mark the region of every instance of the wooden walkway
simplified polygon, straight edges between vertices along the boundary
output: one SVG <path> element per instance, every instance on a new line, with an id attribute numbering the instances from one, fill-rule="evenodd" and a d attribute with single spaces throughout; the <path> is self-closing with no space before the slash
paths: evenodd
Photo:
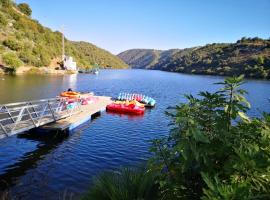
<path id="1" fill-rule="evenodd" d="M 95 103 L 94 103 L 87 105 L 82 106 L 81 110 L 82 111 L 75 115 L 73 115 L 64 119 L 59 120 L 55 122 L 44 125 L 40 127 L 40 129 L 45 130 L 52 130 L 56 131 L 71 130 L 84 123 L 92 118 L 92 116 L 96 114 L 106 110 L 106 106 L 110 104 L 112 101 L 110 97 L 102 96 L 98 96 L 98 101 Z"/>

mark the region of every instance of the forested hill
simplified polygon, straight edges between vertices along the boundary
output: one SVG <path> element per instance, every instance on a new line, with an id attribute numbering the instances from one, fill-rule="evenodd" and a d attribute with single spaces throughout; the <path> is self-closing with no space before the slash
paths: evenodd
<path id="1" fill-rule="evenodd" d="M 0 0 L 0 64 L 2 67 L 9 67 L 15 69 L 20 66 L 33 66 L 38 67 L 49 66 L 52 62 L 56 63 L 61 57 L 61 40 L 62 35 L 59 31 L 54 32 L 48 28 L 43 26 L 37 21 L 31 18 L 32 9 L 26 4 L 16 4 L 10 0 Z M 75 42 L 65 39 L 66 53 L 67 55 L 72 56 L 77 63 L 79 67 L 85 68 L 93 66 L 95 64 L 105 67 L 114 68 L 124 68 L 128 67 L 123 61 L 116 56 L 90 43 L 84 42 Z"/>
<path id="2" fill-rule="evenodd" d="M 259 78 L 270 78 L 270 40 L 266 40 L 258 38 L 246 38 L 244 37 L 235 43 L 216 43 L 198 47 L 183 49 L 174 49 L 165 51 L 148 49 L 133 49 L 120 53 L 118 56 L 129 65 L 133 68 L 138 68 L 155 69 L 167 71 L 187 73 L 217 75 L 229 75 L 227 76 L 245 74 L 246 77 Z"/>

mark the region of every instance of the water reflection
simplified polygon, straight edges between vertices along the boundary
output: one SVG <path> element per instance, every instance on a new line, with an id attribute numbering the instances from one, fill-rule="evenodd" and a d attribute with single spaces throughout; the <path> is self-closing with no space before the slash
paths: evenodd
<path id="1" fill-rule="evenodd" d="M 69 74 L 71 75 L 64 76 L 63 81 L 63 85 L 69 86 L 67 87 L 69 88 L 73 88 L 71 89 L 76 90 L 77 88 L 77 74 Z"/>
<path id="2" fill-rule="evenodd" d="M 13 186 L 18 184 L 18 180 L 23 176 L 29 171 L 36 168 L 39 162 L 42 160 L 56 148 L 60 146 L 65 140 L 67 140 L 70 135 L 72 135 L 75 137 L 80 137 L 80 134 L 84 132 L 87 128 L 88 129 L 92 122 L 100 117 L 100 114 L 95 114 L 91 120 L 81 125 L 72 131 L 68 132 L 69 131 L 63 132 L 58 132 L 52 131 L 52 132 L 37 130 L 33 130 L 23 134 L 17 135 L 17 139 L 25 139 L 30 141 L 39 142 L 36 149 L 33 151 L 25 153 L 24 155 L 20 157 L 17 162 L 6 167 L 5 173 L 0 174 L 0 194 L 3 193 Z M 35 181 L 27 180 L 31 183 Z M 47 178 L 43 176 L 44 180 Z M 76 146 L 76 143 L 72 144 Z M 40 179 L 43 177 L 38 177 Z"/>
<path id="3" fill-rule="evenodd" d="M 0 104 L 16 102 L 24 101 L 33 100 L 44 98 L 50 98 L 54 97 L 59 94 L 59 92 L 63 90 L 65 86 L 62 82 L 63 77 L 57 76 L 41 76 L 27 75 L 25 76 L 5 76 L 5 80 L 0 82 Z M 51 84 L 45 84 L 49 82 Z"/>
<path id="4" fill-rule="evenodd" d="M 63 134 L 65 133 L 58 134 L 53 132 L 44 134 L 34 134 L 30 132 L 28 133 L 19 135 L 16 137 L 29 140 L 41 142 L 37 145 L 37 149 L 33 151 L 25 153 L 17 162 L 13 164 L 6 167 L 6 169 L 3 174 L 0 174 L 0 192 L 5 190 L 16 184 L 17 184 L 17 180 L 22 176 L 26 174 L 26 172 L 37 167 L 37 162 L 41 160 L 55 148 L 65 141 L 68 136 L 68 133 Z"/>
<path id="5" fill-rule="evenodd" d="M 144 115 L 130 115 L 118 113 L 113 112 L 109 111 L 107 111 L 107 115 L 108 114 L 112 116 L 115 116 L 123 118 L 127 118 L 128 120 L 133 121 L 131 120 L 143 119 Z"/>

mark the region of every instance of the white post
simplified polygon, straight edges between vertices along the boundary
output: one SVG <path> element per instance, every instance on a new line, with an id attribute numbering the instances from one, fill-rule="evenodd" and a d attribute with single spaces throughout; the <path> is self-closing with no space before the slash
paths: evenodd
<path id="1" fill-rule="evenodd" d="M 65 57 L 65 40 L 64 31 L 64 27 L 62 24 L 61 28 L 62 36 L 62 61 L 64 61 Z"/>

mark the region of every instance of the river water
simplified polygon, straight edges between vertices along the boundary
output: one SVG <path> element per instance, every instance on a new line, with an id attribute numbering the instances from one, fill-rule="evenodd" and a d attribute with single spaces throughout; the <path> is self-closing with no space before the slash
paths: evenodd
<path id="1" fill-rule="evenodd" d="M 115 115 L 104 113 L 99 117 L 82 125 L 64 137 L 57 137 L 53 134 L 47 136 L 33 132 L 29 135 L 25 134 L 0 140 L 0 192 L 7 191 L 16 199 L 61 199 L 68 197 L 78 198 L 85 192 L 91 183 L 91 178 L 101 171 L 117 169 L 122 166 L 131 166 L 139 164 L 147 160 L 150 140 L 169 134 L 168 124 L 169 120 L 164 113 L 168 106 L 172 106 L 184 101 L 183 94 L 196 94 L 201 90 L 215 91 L 219 86 L 212 83 L 223 81 L 223 77 L 209 76 L 189 75 L 157 71 L 137 70 L 104 70 L 98 75 L 83 74 L 60 76 L 6 76 L 0 77 L 0 104 L 12 102 L 54 97 L 67 88 L 85 92 L 92 91 L 98 95 L 115 96 L 120 92 L 130 92 L 147 94 L 157 100 L 157 106 L 153 109 L 147 111 L 143 117 L 134 117 L 122 115 Z M 270 112 L 270 81 L 254 80 L 247 80 L 243 88 L 249 92 L 247 99 L 252 103 L 252 109 L 248 112 L 252 116 L 260 116 L 263 111 Z"/>

